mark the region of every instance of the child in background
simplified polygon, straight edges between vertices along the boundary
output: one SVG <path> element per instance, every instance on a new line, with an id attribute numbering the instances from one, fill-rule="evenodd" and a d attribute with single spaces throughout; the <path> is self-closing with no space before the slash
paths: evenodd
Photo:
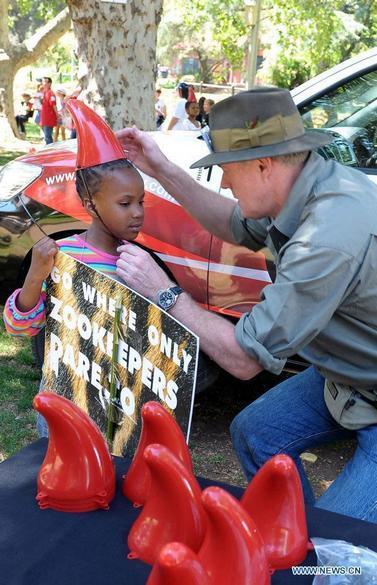
<path id="1" fill-rule="evenodd" d="M 203 118 L 205 114 L 203 106 L 204 104 L 205 98 L 206 100 L 205 96 L 201 96 L 198 101 L 199 109 L 199 113 L 197 117 L 196 118 L 200 123 L 202 126 L 202 118 Z"/>
<path id="2" fill-rule="evenodd" d="M 207 98 L 206 100 L 205 98 L 203 105 L 204 115 L 202 118 L 202 125 L 203 127 L 207 125 L 209 125 L 209 114 L 211 110 L 215 103 L 213 99 L 211 99 Z"/>
<path id="3" fill-rule="evenodd" d="M 43 90 L 42 79 L 40 78 L 36 80 L 38 83 L 37 88 L 34 94 L 33 95 L 33 108 L 35 112 L 35 116 L 34 121 L 37 125 L 40 125 L 40 120 L 42 104 L 43 94 Z"/>
<path id="4" fill-rule="evenodd" d="M 156 89 L 155 94 L 155 100 L 156 98 L 155 105 L 156 127 L 158 130 L 160 127 L 163 123 L 165 121 L 167 112 L 165 103 L 161 95 L 161 89 Z"/>
<path id="5" fill-rule="evenodd" d="M 201 124 L 197 119 L 199 112 L 199 105 L 197 102 L 193 102 L 187 101 L 185 107 L 187 117 L 182 123 L 180 129 L 192 131 L 193 130 L 198 130 L 201 128 Z"/>
<path id="6" fill-rule="evenodd" d="M 56 253 L 59 249 L 100 272 L 119 280 L 116 273 L 116 262 L 119 256 L 116 248 L 125 240 L 131 241 L 136 238 L 142 226 L 144 215 L 143 203 L 144 197 L 144 185 L 140 174 L 128 159 L 113 132 L 102 119 L 83 103 L 75 99 L 67 102 L 67 106 L 74 120 L 78 135 L 78 148 L 76 166 L 76 189 L 83 205 L 93 220 L 86 233 L 74 235 L 56 242 L 48 237 L 43 238 L 33 247 L 31 265 L 22 288 L 15 291 L 8 299 L 4 308 L 4 320 L 7 331 L 13 335 L 32 336 L 38 334 L 46 323 L 44 282 L 52 270 Z M 38 417 L 38 429 L 40 436 L 47 436 L 47 427 L 43 417 Z M 94 142 L 98 146 L 93 155 L 89 145 Z"/>
<path id="7" fill-rule="evenodd" d="M 25 136 L 25 124 L 29 119 L 33 117 L 33 106 L 30 94 L 26 93 L 22 93 L 22 99 L 21 104 L 23 107 L 23 113 L 15 116 L 17 127 L 20 133 Z"/>
<path id="8" fill-rule="evenodd" d="M 67 93 L 63 87 L 58 87 L 55 91 L 57 99 L 56 108 L 57 106 L 57 125 L 54 129 L 54 142 L 58 141 L 60 133 L 62 141 L 66 139 L 66 132 L 65 134 L 66 126 L 67 114 L 65 102 L 66 97 Z"/>

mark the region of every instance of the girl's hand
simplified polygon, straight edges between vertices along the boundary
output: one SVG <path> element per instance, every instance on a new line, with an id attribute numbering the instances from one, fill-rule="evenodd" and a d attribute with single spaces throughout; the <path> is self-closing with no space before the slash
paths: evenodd
<path id="1" fill-rule="evenodd" d="M 30 275 L 35 280 L 43 282 L 48 276 L 53 268 L 55 256 L 59 249 L 58 246 L 54 240 L 46 236 L 36 243 L 33 248 L 31 264 L 28 275 Z"/>

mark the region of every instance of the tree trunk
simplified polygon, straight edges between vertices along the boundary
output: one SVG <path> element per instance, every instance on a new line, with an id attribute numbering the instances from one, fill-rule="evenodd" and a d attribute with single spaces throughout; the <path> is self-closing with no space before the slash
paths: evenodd
<path id="1" fill-rule="evenodd" d="M 78 47 L 80 86 L 82 90 L 81 98 L 107 120 L 113 129 L 119 129 L 125 126 L 135 124 L 145 130 L 155 129 L 154 100 L 156 69 L 156 51 L 157 29 L 161 16 L 163 0 L 128 0 L 128 4 L 120 4 L 95 0 L 67 0 L 70 11 Z"/>
<path id="2" fill-rule="evenodd" d="M 0 17 L 1 21 L 0 32 L 0 129 L 3 142 L 9 141 L 14 135 L 19 136 L 15 122 L 13 101 L 13 82 L 15 75 L 19 69 L 32 63 L 38 59 L 46 50 L 50 46 L 58 41 L 60 37 L 68 31 L 70 26 L 70 18 L 68 9 L 64 10 L 42 27 L 31 37 L 22 43 L 16 43 L 10 39 L 7 22 L 8 0 L 0 0 Z"/>

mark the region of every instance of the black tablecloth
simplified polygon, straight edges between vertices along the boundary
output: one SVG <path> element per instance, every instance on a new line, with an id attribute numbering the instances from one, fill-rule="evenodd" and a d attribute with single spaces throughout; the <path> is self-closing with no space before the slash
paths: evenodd
<path id="1" fill-rule="evenodd" d="M 127 468 L 128 461 L 116 458 L 117 478 L 117 494 L 108 512 L 102 510 L 86 513 L 64 513 L 47 510 L 41 511 L 35 501 L 37 473 L 46 449 L 47 440 L 41 439 L 21 451 L 16 455 L 0 464 L 0 585 L 144 585 L 151 568 L 140 561 L 127 559 L 126 541 L 128 532 L 139 512 L 120 494 L 120 478 Z M 307 508 L 309 535 L 341 539 L 377 550 L 377 526 L 314 508 Z M 293 576 L 291 571 L 278 571 L 272 578 L 273 585 L 303 584 L 312 582 L 313 576 Z M 304 564 L 316 565 L 315 554 L 311 551 Z M 242 493 L 241 489 L 223 485 L 229 491 L 238 497 Z M 204 479 L 199 481 L 203 488 L 216 483 Z"/>

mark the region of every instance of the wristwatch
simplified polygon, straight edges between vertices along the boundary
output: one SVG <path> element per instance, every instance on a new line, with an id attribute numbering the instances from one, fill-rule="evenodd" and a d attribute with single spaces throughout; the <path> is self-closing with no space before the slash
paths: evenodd
<path id="1" fill-rule="evenodd" d="M 167 289 L 159 290 L 157 294 L 157 304 L 162 310 L 168 311 L 174 306 L 177 300 L 179 295 L 183 292 L 182 288 L 178 286 L 174 286 Z"/>

